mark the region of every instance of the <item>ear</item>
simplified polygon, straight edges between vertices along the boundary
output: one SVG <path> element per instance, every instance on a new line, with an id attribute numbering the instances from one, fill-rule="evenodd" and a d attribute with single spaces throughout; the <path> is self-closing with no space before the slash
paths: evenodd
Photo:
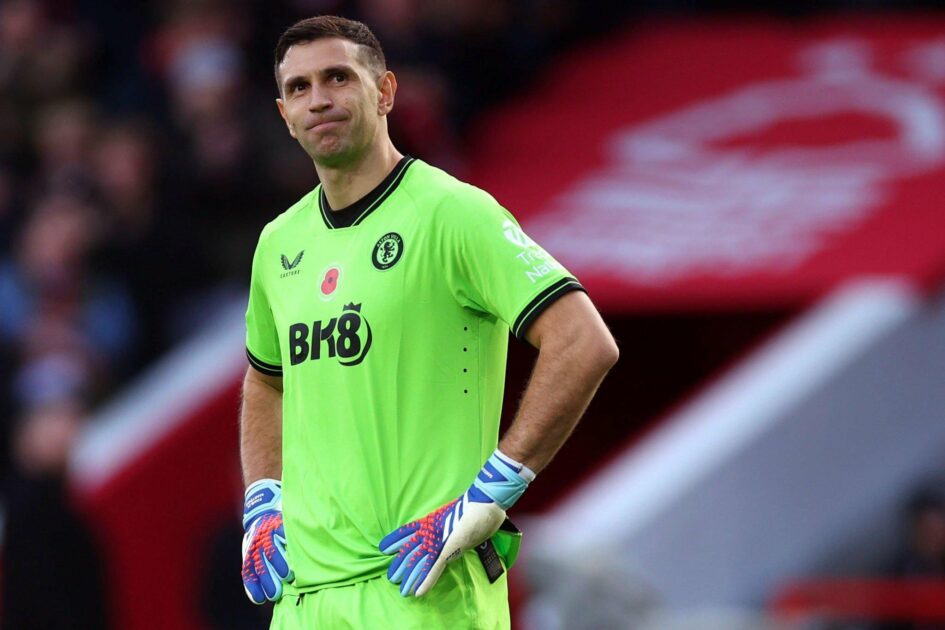
<path id="1" fill-rule="evenodd" d="M 397 86 L 396 76 L 390 71 L 385 71 L 380 77 L 378 86 L 379 90 L 378 107 L 378 114 L 385 117 L 393 108 Z"/>
<path id="2" fill-rule="evenodd" d="M 277 98 L 276 101 L 277 107 L 281 116 L 283 119 L 288 129 L 290 136 L 295 139 L 296 137 L 295 132 L 286 115 L 285 108 L 285 104 L 283 98 Z"/>

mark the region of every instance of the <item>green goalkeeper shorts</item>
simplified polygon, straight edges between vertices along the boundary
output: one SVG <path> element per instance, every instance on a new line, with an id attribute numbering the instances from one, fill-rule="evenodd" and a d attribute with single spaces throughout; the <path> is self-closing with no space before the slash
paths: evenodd
<path id="1" fill-rule="evenodd" d="M 346 586 L 328 588 L 300 595 L 285 595 L 275 607 L 270 630 L 352 629 L 394 628 L 398 630 L 442 628 L 495 630 L 510 628 L 507 581 L 507 573 L 503 573 L 495 583 L 490 584 L 481 561 L 475 553 L 465 553 L 461 560 L 450 563 L 432 590 L 421 598 L 400 596 L 399 585 L 393 584 L 384 576 Z"/>

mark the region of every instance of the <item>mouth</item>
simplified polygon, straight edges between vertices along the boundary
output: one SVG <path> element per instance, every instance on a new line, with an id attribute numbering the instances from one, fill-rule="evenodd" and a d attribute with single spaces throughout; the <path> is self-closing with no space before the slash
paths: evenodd
<path id="1" fill-rule="evenodd" d="M 319 122 L 307 127 L 307 130 L 312 131 L 324 131 L 340 125 L 345 121 L 338 119 L 335 120 L 330 120 Z"/>

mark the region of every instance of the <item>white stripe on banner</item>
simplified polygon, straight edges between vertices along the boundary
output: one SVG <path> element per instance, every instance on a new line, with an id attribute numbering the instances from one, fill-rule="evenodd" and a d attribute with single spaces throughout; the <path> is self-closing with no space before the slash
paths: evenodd
<path id="1" fill-rule="evenodd" d="M 781 332 L 673 416 L 666 419 L 656 431 L 632 447 L 547 514 L 529 524 L 532 552 L 568 556 L 629 538 L 700 481 L 718 469 L 733 454 L 782 418 L 784 413 L 822 386 L 828 379 L 908 318 L 916 309 L 920 299 L 904 281 L 877 279 L 853 282 L 836 291 Z"/>
<path id="2" fill-rule="evenodd" d="M 193 409 L 204 403 L 216 393 L 235 382 L 246 369 L 245 340 L 245 295 L 231 300 L 209 321 L 204 330 L 177 347 L 124 389 L 91 419 L 72 456 L 70 474 L 73 483 L 81 492 L 92 493 L 164 437 L 174 431 Z"/>

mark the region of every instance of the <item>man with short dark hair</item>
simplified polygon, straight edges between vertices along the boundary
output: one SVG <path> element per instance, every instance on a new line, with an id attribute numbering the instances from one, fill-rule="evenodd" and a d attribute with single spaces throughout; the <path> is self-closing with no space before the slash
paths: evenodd
<path id="1" fill-rule="evenodd" d="M 324 15 L 299 22 L 285 32 L 276 47 L 277 106 L 291 134 L 313 160 L 321 184 L 264 228 L 255 252 L 247 318 L 247 369 L 241 416 L 241 456 L 246 484 L 243 582 L 253 602 L 276 601 L 272 627 L 508 628 L 509 618 L 505 573 L 517 551 L 518 535 L 505 513 L 563 444 L 618 354 L 615 343 L 578 281 L 524 233 L 512 217 L 490 195 L 422 162 L 400 154 L 389 139 L 387 124 L 398 86 L 375 37 L 363 23 Z M 539 348 L 538 359 L 514 422 L 498 444 L 508 331 Z"/>

